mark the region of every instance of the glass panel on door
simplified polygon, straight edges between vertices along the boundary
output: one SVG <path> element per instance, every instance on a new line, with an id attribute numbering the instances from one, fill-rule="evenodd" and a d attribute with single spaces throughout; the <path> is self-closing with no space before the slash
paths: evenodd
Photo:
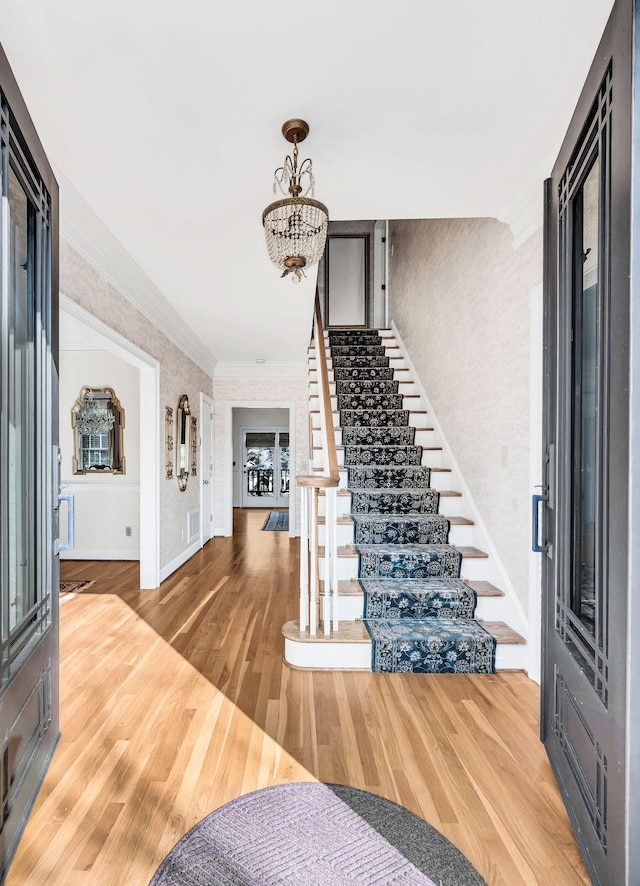
<path id="1" fill-rule="evenodd" d="M 8 356 L 8 402 L 9 412 L 8 461 L 9 473 L 7 522 L 10 528 L 8 554 L 9 630 L 13 633 L 25 618 L 30 617 L 37 593 L 35 575 L 35 452 L 36 432 L 35 409 L 35 344 L 34 267 L 34 211 L 14 171 L 9 169 L 9 276 L 10 282 Z"/>
<path id="2" fill-rule="evenodd" d="M 289 495 L 289 435 L 287 431 L 265 430 L 244 431 L 243 507 L 279 507 L 287 504 Z"/>
<path id="3" fill-rule="evenodd" d="M 597 537 L 601 532 L 597 496 L 600 450 L 598 443 L 600 417 L 597 379 L 599 375 L 600 357 L 598 342 L 599 331 L 598 288 L 600 163 L 598 155 L 574 201 L 575 253 L 578 265 L 576 276 L 573 325 L 573 365 L 575 396 L 574 400 L 573 467 L 573 574 L 571 607 L 589 634 L 596 636 L 596 590 L 599 586 L 597 554 L 600 548 Z"/>

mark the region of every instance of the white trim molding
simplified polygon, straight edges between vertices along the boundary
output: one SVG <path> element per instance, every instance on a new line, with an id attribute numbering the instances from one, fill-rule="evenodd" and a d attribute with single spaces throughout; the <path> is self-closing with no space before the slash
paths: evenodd
<path id="1" fill-rule="evenodd" d="M 225 429 L 224 440 L 223 506 L 223 515 L 224 525 L 222 531 L 214 530 L 214 535 L 233 536 L 233 408 L 261 409 L 284 408 L 289 410 L 290 455 L 289 460 L 292 472 L 292 479 L 296 479 L 294 475 L 296 462 L 296 402 L 292 400 L 261 400 L 257 401 L 239 400 L 224 400 Z M 294 486 L 293 493 L 289 495 L 289 537 L 296 537 L 296 490 Z"/>
<path id="2" fill-rule="evenodd" d="M 137 367 L 140 373 L 140 443 L 141 449 L 139 489 L 140 493 L 140 589 L 156 589 L 160 583 L 160 462 L 161 436 L 159 399 L 160 377 L 159 362 L 153 357 L 115 331 L 65 295 L 60 292 L 60 311 L 77 320 L 102 337 L 106 350 L 117 355 L 123 360 Z M 114 482 L 109 488 L 118 488 Z"/>
<path id="3" fill-rule="evenodd" d="M 201 549 L 200 537 L 198 539 L 167 564 L 160 569 L 160 584 L 164 581 L 181 566 L 185 563 Z"/>
<path id="4" fill-rule="evenodd" d="M 60 553 L 60 560 L 123 560 L 134 561 L 140 559 L 140 550 L 96 549 L 80 549 L 74 548 Z"/>
<path id="5" fill-rule="evenodd" d="M 89 262 L 124 296 L 132 303 L 170 340 L 207 374 L 212 375 L 216 362 L 215 358 L 153 282 L 140 267 L 57 167 L 55 173 L 60 186 L 60 232 L 62 237 Z"/>
<path id="6" fill-rule="evenodd" d="M 121 483 L 116 481 L 112 482 L 104 482 L 106 483 L 92 482 L 84 483 L 80 482 L 64 483 L 63 485 L 65 490 L 75 494 L 83 492 L 96 493 L 113 493 L 111 492 L 125 493 L 140 492 L 140 483 Z M 111 476 L 106 473 L 105 478 Z"/>
<path id="7" fill-rule="evenodd" d="M 529 481 L 531 494 L 541 491 L 543 480 L 542 472 L 543 456 L 542 438 L 543 406 L 543 285 L 539 284 L 530 291 L 530 392 L 529 399 L 530 419 L 529 464 Z M 542 558 L 546 555 L 529 551 L 529 633 L 527 655 L 529 677 L 539 684 L 541 680 L 541 669 L 542 571 Z"/>
<path id="8" fill-rule="evenodd" d="M 528 185 L 526 189 L 516 192 L 512 200 L 503 209 L 497 217 L 508 224 L 514 237 L 513 248 L 516 249 L 520 246 L 532 235 L 541 228 L 543 221 L 543 189 L 542 182 L 537 181 L 532 184 Z"/>
<path id="9" fill-rule="evenodd" d="M 267 361 L 260 363 L 253 361 L 240 361 L 236 362 L 228 361 L 221 361 L 216 364 L 213 374 L 214 379 L 228 378 L 233 379 L 240 378 L 244 379 L 251 378 L 259 379 L 270 378 L 308 378 L 308 363 L 300 361 Z"/>
<path id="10" fill-rule="evenodd" d="M 444 433 L 414 365 L 409 355 L 394 321 L 391 321 L 391 327 L 402 355 L 408 367 L 414 383 L 429 416 L 429 423 L 433 426 L 451 469 L 457 488 L 462 492 L 467 506 L 471 512 L 470 516 L 473 520 L 482 540 L 482 544 L 490 559 L 482 562 L 491 565 L 495 568 L 500 587 L 505 592 L 504 603 L 505 621 L 515 630 L 529 639 L 529 624 L 526 611 L 520 602 L 510 579 L 467 483 Z"/>

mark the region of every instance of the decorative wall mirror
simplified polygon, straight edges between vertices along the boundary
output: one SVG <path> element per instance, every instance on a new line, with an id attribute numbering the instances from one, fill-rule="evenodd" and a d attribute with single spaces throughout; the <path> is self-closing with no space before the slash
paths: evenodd
<path id="1" fill-rule="evenodd" d="M 180 490 L 185 491 L 187 484 L 191 462 L 192 452 L 192 424 L 189 403 L 187 395 L 182 395 L 179 402 L 176 418 L 176 442 L 175 446 L 176 458 L 176 476 Z"/>
<path id="2" fill-rule="evenodd" d="M 106 473 L 124 474 L 126 470 L 123 443 L 123 434 L 125 423 L 125 412 L 111 387 L 98 388 L 83 387 L 79 397 L 72 409 L 72 426 L 74 433 L 73 474 Z"/>

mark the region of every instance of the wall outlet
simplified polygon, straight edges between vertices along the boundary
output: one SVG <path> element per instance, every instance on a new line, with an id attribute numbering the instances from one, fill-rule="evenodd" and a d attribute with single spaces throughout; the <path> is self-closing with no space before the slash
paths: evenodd
<path id="1" fill-rule="evenodd" d="M 125 529 L 125 536 L 127 537 L 131 537 L 132 535 L 132 527 L 130 526 L 126 526 Z"/>

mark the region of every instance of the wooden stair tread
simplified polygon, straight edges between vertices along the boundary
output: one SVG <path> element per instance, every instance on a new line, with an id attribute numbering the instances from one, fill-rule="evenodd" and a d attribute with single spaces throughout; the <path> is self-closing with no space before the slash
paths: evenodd
<path id="1" fill-rule="evenodd" d="M 481 625 L 493 636 L 494 636 L 499 644 L 512 645 L 518 645 L 527 643 L 526 639 L 519 634 L 503 621 L 486 621 L 478 620 Z"/>
<path id="2" fill-rule="evenodd" d="M 504 592 L 488 581 L 472 581 L 462 578 L 466 583 L 475 590 L 478 596 L 482 597 L 505 596 Z"/>
<path id="3" fill-rule="evenodd" d="M 447 518 L 452 526 L 461 525 L 474 525 L 473 521 L 463 517 L 455 516 L 449 516 Z M 340 517 L 339 516 L 337 522 L 340 524 L 348 524 L 353 522 L 350 515 L 344 515 Z M 325 525 L 325 517 L 318 517 L 318 525 Z M 313 470 L 319 470 L 318 468 Z"/>
<path id="4" fill-rule="evenodd" d="M 296 642 L 309 643 L 370 643 L 371 639 L 362 621 L 354 621 L 340 620 L 339 632 L 325 635 L 320 626 L 316 635 L 312 637 L 307 631 L 300 632 L 299 620 L 292 620 L 282 626 L 282 634 L 288 639 Z M 528 641 L 505 623 L 500 621 L 477 621 L 493 636 L 499 645 L 524 645 Z"/>
<path id="5" fill-rule="evenodd" d="M 461 493 L 456 491 L 438 490 L 441 497 L 461 497 Z M 350 491 L 347 489 L 340 486 L 337 490 L 337 496 L 345 496 L 350 495 Z M 324 494 L 323 490 L 320 490 L 320 495 Z M 437 469 L 431 469 L 432 471 Z"/>
<path id="6" fill-rule="evenodd" d="M 472 546 L 453 546 L 456 550 L 460 552 L 463 558 L 473 559 L 478 558 L 488 558 L 488 554 Z M 338 558 L 350 558 L 357 557 L 357 552 L 352 544 L 343 546 L 338 546 Z M 318 557 L 325 557 L 325 548 L 318 546 Z"/>
<path id="7" fill-rule="evenodd" d="M 489 582 L 485 581 L 471 581 L 463 578 L 467 585 L 473 588 L 479 597 L 487 597 L 504 596 L 504 592 L 497 588 Z M 347 596 L 359 596 L 363 593 L 361 585 L 357 579 L 350 579 L 348 580 L 340 580 L 338 583 L 338 595 Z M 321 587 L 325 584 L 321 581 Z"/>
<path id="8" fill-rule="evenodd" d="M 457 550 L 461 553 L 463 557 L 470 558 L 488 558 L 488 554 L 472 546 L 455 546 Z"/>
<path id="9" fill-rule="evenodd" d="M 427 410 L 406 410 L 411 415 L 427 415 Z M 317 414 L 321 414 L 319 409 L 310 409 L 308 413 L 313 415 Z M 339 414 L 339 410 L 332 410 L 333 417 Z M 315 397 L 309 399 L 319 399 Z M 421 430 L 423 429 L 416 428 L 416 430 Z"/>
<path id="10" fill-rule="evenodd" d="M 345 515 L 337 517 L 337 523 L 340 525 L 351 525 L 353 521 L 349 515 Z M 325 525 L 325 517 L 319 516 L 318 519 L 318 525 Z"/>
<path id="11" fill-rule="evenodd" d="M 350 545 L 344 546 L 338 546 L 337 551 L 338 558 L 357 558 L 358 554 L 354 547 Z M 318 546 L 318 558 L 324 558 L 325 554 L 325 546 Z"/>
<path id="12" fill-rule="evenodd" d="M 331 632 L 328 636 L 324 634 L 322 628 L 318 627 L 317 635 L 311 637 L 307 631 L 301 632 L 299 620 L 294 620 L 286 623 L 281 630 L 286 639 L 298 642 L 325 643 L 329 642 L 338 643 L 371 643 L 370 637 L 362 621 L 341 621 L 338 633 Z"/>

